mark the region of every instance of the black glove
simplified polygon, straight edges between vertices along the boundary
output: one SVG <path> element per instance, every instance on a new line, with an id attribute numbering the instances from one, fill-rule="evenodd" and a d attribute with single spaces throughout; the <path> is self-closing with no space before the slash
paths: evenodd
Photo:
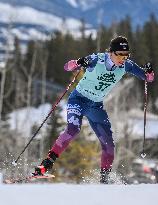
<path id="1" fill-rule="evenodd" d="M 143 67 L 143 68 L 146 74 L 147 73 L 152 73 L 153 71 L 152 64 L 150 62 L 146 63 Z"/>
<path id="2" fill-rule="evenodd" d="M 82 57 L 77 60 L 77 64 L 83 66 L 85 68 L 89 66 L 89 62 L 87 58 L 86 57 Z"/>

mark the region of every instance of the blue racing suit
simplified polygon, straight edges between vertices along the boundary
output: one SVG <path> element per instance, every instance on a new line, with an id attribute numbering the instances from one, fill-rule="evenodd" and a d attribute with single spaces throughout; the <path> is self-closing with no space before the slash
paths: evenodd
<path id="1" fill-rule="evenodd" d="M 79 132 L 81 128 L 82 120 L 83 116 L 86 116 L 88 120 L 90 125 L 94 131 L 100 142 L 102 150 L 101 161 L 101 168 L 110 169 L 112 165 L 114 158 L 114 143 L 112 135 L 111 124 L 108 117 L 107 112 L 103 108 L 103 100 L 106 96 L 117 83 L 126 73 L 130 73 L 134 75 L 143 80 L 146 78 L 145 73 L 142 68 L 137 65 L 137 64 L 130 60 L 126 60 L 122 66 L 118 67 L 111 67 L 110 64 L 109 53 L 97 53 L 99 54 L 94 54 L 87 57 L 91 63 L 90 64 L 82 78 L 79 82 L 76 88 L 72 92 L 69 97 L 68 101 L 67 110 L 67 126 L 64 132 L 60 134 L 60 135 L 53 146 L 51 150 L 59 156 L 76 136 Z"/>

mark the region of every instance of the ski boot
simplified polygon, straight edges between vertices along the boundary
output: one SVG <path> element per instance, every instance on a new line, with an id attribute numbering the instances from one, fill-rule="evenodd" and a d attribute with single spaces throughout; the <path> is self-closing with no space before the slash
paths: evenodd
<path id="1" fill-rule="evenodd" d="M 35 167 L 35 172 L 31 174 L 34 176 L 40 175 L 44 175 L 48 170 L 52 169 L 54 163 L 56 159 L 57 158 L 59 157 L 55 154 L 56 153 L 50 151 L 48 154 L 47 158 L 43 160 L 41 164 L 39 166 Z"/>
<path id="2" fill-rule="evenodd" d="M 100 178 L 100 183 L 103 184 L 109 184 L 109 175 L 111 171 L 111 169 L 109 169 L 101 168 L 100 175 L 101 173 Z"/>

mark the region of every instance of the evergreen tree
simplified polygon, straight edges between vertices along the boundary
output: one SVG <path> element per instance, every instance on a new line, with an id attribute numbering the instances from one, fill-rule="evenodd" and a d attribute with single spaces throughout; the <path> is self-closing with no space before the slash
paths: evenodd
<path id="1" fill-rule="evenodd" d="M 6 77 L 4 101 L 4 106 L 3 113 L 7 113 L 15 109 L 16 108 L 23 106 L 22 95 L 24 83 L 23 82 L 22 75 L 21 77 L 22 63 L 23 59 L 22 58 L 22 53 L 21 51 L 19 39 L 16 37 L 14 41 L 14 48 L 11 59 L 8 59 L 8 61 L 6 65 Z"/>
<path id="2" fill-rule="evenodd" d="M 133 55 L 131 56 L 131 60 L 134 56 L 134 39 L 132 28 L 131 20 L 130 16 L 126 16 L 126 18 L 124 19 L 119 23 L 118 24 L 116 27 L 116 31 L 117 35 L 121 35 L 125 36 L 128 40 L 130 48 L 130 51 Z M 129 77 L 127 74 L 124 79 Z"/>
<path id="3" fill-rule="evenodd" d="M 117 27 L 117 34 L 120 35 L 121 35 L 125 36 L 128 40 L 131 48 L 131 53 L 133 50 L 133 33 L 132 29 L 131 20 L 130 16 L 126 16 L 126 18 L 120 22 L 120 23 Z"/>
<path id="4" fill-rule="evenodd" d="M 149 92 L 152 99 L 152 108 L 154 112 L 158 112 L 157 107 L 156 109 L 154 101 L 155 102 L 157 98 L 157 91 L 158 79 L 156 77 L 158 74 L 157 65 L 158 67 L 158 57 L 157 59 L 158 53 L 158 23 L 154 15 L 152 14 L 150 18 L 150 21 L 145 24 L 144 27 L 144 32 L 147 48 L 148 46 L 149 54 L 149 61 L 152 62 L 155 73 L 155 79 L 153 83 L 150 86 Z"/>
<path id="5" fill-rule="evenodd" d="M 149 49 L 146 43 L 145 35 L 144 34 L 140 27 L 138 26 L 134 35 L 134 39 L 132 47 L 133 47 L 133 56 L 132 56 L 135 61 L 140 65 L 142 65 L 146 64 L 144 63 L 149 61 Z"/>
<path id="6" fill-rule="evenodd" d="M 60 32 L 56 32 L 51 40 L 52 41 L 47 42 L 48 50 L 48 55 L 47 72 L 47 78 L 51 80 L 53 82 L 59 83 L 63 85 L 65 85 L 67 82 L 67 78 L 68 80 L 70 75 L 67 71 L 66 73 L 63 68 L 65 63 L 65 58 L 64 53 L 65 55 L 65 50 L 69 49 L 69 47 L 65 48 L 64 45 L 64 37 Z"/>
<path id="7" fill-rule="evenodd" d="M 59 135 L 61 131 L 63 131 L 65 124 L 64 120 L 63 119 L 63 115 L 62 113 L 63 111 L 60 105 L 58 105 L 54 112 L 53 112 L 51 116 L 48 120 L 47 125 L 47 133 L 45 137 L 44 144 L 44 156 L 46 155 L 52 146 L 52 145 L 55 141 Z"/>
<path id="8" fill-rule="evenodd" d="M 109 29 L 105 27 L 102 25 L 100 29 L 101 29 L 101 35 L 100 50 L 101 52 L 105 52 L 106 50 L 107 49 L 108 49 L 111 38 L 112 35 L 113 37 L 112 28 L 109 28 Z"/>

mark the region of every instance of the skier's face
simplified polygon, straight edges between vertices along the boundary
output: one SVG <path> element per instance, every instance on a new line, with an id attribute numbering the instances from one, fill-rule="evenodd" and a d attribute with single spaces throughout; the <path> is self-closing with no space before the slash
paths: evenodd
<path id="1" fill-rule="evenodd" d="M 111 56 L 110 54 L 111 58 L 111 59 L 116 66 L 118 66 L 122 65 L 125 61 L 126 60 L 129 58 L 130 54 L 129 52 L 125 51 L 117 51 L 115 52 L 111 52 Z"/>

